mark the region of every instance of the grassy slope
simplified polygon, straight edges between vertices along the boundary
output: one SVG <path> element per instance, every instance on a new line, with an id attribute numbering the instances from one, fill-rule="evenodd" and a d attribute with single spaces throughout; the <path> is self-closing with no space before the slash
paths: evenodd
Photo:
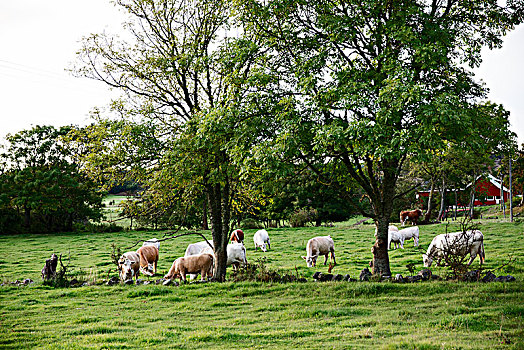
<path id="1" fill-rule="evenodd" d="M 409 348 L 426 349 L 457 348 L 471 349 L 486 348 L 524 348 L 524 289 L 524 237 L 522 224 L 484 222 L 481 228 L 485 235 L 486 268 L 494 268 L 503 264 L 509 255 L 516 257 L 517 262 L 496 274 L 509 273 L 517 277 L 518 283 L 487 283 L 426 282 L 414 285 L 401 285 L 390 283 L 348 283 L 344 282 L 292 284 L 237 283 L 186 285 L 181 287 L 145 286 L 92 286 L 72 289 L 51 289 L 38 283 L 28 287 L 0 287 L 0 348 L 200 348 L 205 346 L 215 348 Z M 160 237 L 158 233 L 127 232 L 118 234 L 76 234 L 0 236 L 0 243 L 9 247 L 9 256 L 0 257 L 0 279 L 7 280 L 30 278 L 37 280 L 44 261 L 53 252 L 70 253 L 77 272 L 88 273 L 99 278 L 110 268 L 109 255 L 111 241 L 123 247 L 138 240 L 155 236 Z M 334 237 L 338 264 L 334 273 L 349 273 L 355 277 L 371 258 L 370 248 L 373 241 L 373 226 L 366 225 L 355 228 L 343 224 L 333 228 L 269 229 L 273 249 L 267 253 L 255 252 L 251 240 L 247 238 L 248 261 L 266 255 L 270 268 L 294 272 L 296 266 L 299 274 L 310 277 L 315 270 L 326 271 L 326 266 L 308 270 L 300 257 L 305 251 L 305 243 L 311 236 L 329 234 Z M 421 249 L 414 248 L 411 240 L 404 249 L 390 252 L 392 272 L 407 275 L 406 264 L 412 262 L 422 269 L 421 255 L 435 234 L 444 232 L 445 225 L 421 226 Z M 198 239 L 190 236 L 164 242 L 161 247 L 160 273 L 164 273 L 176 257 L 182 256 L 187 244 Z M 444 269 L 434 268 L 434 273 L 444 274 Z M 247 230 L 246 236 L 251 238 L 254 230 Z"/>

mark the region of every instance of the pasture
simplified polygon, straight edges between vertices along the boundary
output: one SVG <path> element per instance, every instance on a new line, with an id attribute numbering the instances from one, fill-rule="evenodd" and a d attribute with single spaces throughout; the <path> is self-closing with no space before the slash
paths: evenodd
<path id="1" fill-rule="evenodd" d="M 518 281 L 509 283 L 471 283 L 451 281 L 431 281 L 412 284 L 398 284 L 390 282 L 314 282 L 311 277 L 315 271 L 327 272 L 327 267 L 321 264 L 308 269 L 303 258 L 307 240 L 314 236 L 330 234 L 334 239 L 337 264 L 332 273 L 349 274 L 355 279 L 371 259 L 374 226 L 343 223 L 330 228 L 323 227 L 268 229 L 272 248 L 266 253 L 254 249 L 252 237 L 255 230 L 245 230 L 248 262 L 254 263 L 257 258 L 266 257 L 267 268 L 307 277 L 307 283 L 290 283 L 232 282 L 183 285 L 179 287 L 158 285 L 136 286 L 91 285 L 77 288 L 51 288 L 40 283 L 40 269 L 52 252 L 70 255 L 74 275 L 92 282 L 116 275 L 110 259 L 111 242 L 122 248 L 134 244 L 138 239 L 161 238 L 163 233 L 138 231 L 116 233 L 36 235 L 1 235 L 0 242 L 9 251 L 0 258 L 0 279 L 5 282 L 30 278 L 37 282 L 26 287 L 0 286 L 0 348 L 91 349 L 145 348 L 182 349 L 210 348 L 217 349 L 330 348 L 409 349 L 441 349 L 524 348 L 524 225 L 486 220 L 480 226 L 485 238 L 486 269 L 494 269 L 505 264 L 511 255 L 517 261 L 496 271 L 496 275 L 512 274 Z M 407 241 L 404 249 L 389 251 L 392 274 L 410 275 L 406 264 L 414 263 L 416 271 L 422 269 L 422 256 L 434 235 L 445 232 L 446 225 L 420 226 L 420 248 L 413 248 L 413 241 Z M 199 236 L 186 236 L 161 243 L 157 279 L 164 275 L 175 258 L 183 255 L 188 243 L 199 241 Z M 433 266 L 433 274 L 445 275 L 447 269 Z M 447 230 L 454 231 L 459 227 L 453 223 Z M 478 257 L 471 267 L 478 268 Z"/>

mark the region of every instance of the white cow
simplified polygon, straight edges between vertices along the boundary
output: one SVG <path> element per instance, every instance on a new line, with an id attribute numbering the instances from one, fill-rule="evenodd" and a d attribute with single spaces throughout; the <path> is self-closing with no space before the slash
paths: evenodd
<path id="1" fill-rule="evenodd" d="M 331 253 L 331 257 L 336 265 L 336 262 L 334 252 L 334 242 L 331 236 L 321 236 L 312 238 L 308 241 L 306 246 L 307 256 L 302 256 L 303 259 L 305 259 L 308 267 L 312 267 L 316 266 L 316 261 L 319 255 L 325 255 L 325 260 L 324 265 L 326 265 L 329 253 Z"/>
<path id="2" fill-rule="evenodd" d="M 153 246 L 157 248 L 159 251 L 160 243 L 157 238 L 153 238 L 145 241 L 144 242 L 142 246 Z"/>
<path id="3" fill-rule="evenodd" d="M 255 252 L 258 247 L 260 247 L 262 251 L 267 252 L 266 245 L 269 250 L 270 246 L 270 241 L 268 233 L 265 229 L 261 229 L 263 230 L 259 230 L 254 234 L 253 241 L 254 239 L 255 250 Z"/>
<path id="4" fill-rule="evenodd" d="M 412 226 L 398 231 L 398 234 L 402 236 L 402 240 L 401 247 L 403 250 L 403 242 L 407 240 L 409 240 L 413 238 L 414 242 L 414 246 L 418 246 L 419 244 L 419 227 L 417 226 Z"/>
<path id="5" fill-rule="evenodd" d="M 238 269 L 241 263 L 243 266 L 247 265 L 246 250 L 245 246 L 241 243 L 231 243 L 227 245 L 227 259 L 226 266 L 230 266 L 232 265 L 234 269 Z M 206 253 L 214 254 L 213 249 L 208 245 L 206 241 L 203 241 L 192 244 L 189 244 L 185 252 L 185 257 L 195 255 Z M 210 241 L 210 243 L 212 247 L 214 242 Z M 191 275 L 192 280 L 195 276 Z"/>
<path id="6" fill-rule="evenodd" d="M 389 231 L 388 234 L 388 250 L 391 249 L 391 243 L 395 244 L 394 245 L 394 249 L 398 249 L 399 245 L 403 248 L 403 243 L 404 239 L 402 235 L 398 233 L 400 232 L 398 231 Z"/>
<path id="7" fill-rule="evenodd" d="M 481 266 L 485 259 L 485 255 L 483 241 L 483 235 L 481 231 L 477 230 L 470 230 L 465 232 L 457 232 L 445 234 L 441 234 L 434 237 L 428 248 L 427 253 L 423 255 L 424 267 L 430 267 L 433 260 L 437 259 L 437 265 L 440 265 L 441 259 L 445 257 L 446 254 L 463 255 L 470 254 L 470 259 L 468 263 L 469 266 L 478 254 L 480 258 Z"/>

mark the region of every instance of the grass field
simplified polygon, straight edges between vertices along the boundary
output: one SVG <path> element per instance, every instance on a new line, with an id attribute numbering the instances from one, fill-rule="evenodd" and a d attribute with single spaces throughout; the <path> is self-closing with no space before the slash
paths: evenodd
<path id="1" fill-rule="evenodd" d="M 303 283 L 271 284 L 258 282 L 191 284 L 178 287 L 150 285 L 144 286 L 113 286 L 97 285 L 74 288 L 50 288 L 39 283 L 40 269 L 52 252 L 70 255 L 75 275 L 92 281 L 114 275 L 110 260 L 111 242 L 123 247 L 133 245 L 137 240 L 163 236 L 158 232 L 135 232 L 84 234 L 29 235 L 0 236 L 0 243 L 9 248 L 9 253 L 0 258 L 0 280 L 9 281 L 31 278 L 38 282 L 26 287 L 0 286 L 0 348 L 91 349 L 143 348 L 184 349 L 204 348 L 223 349 L 323 348 L 434 349 L 524 349 L 524 224 L 482 221 L 481 229 L 485 235 L 486 269 L 494 269 L 506 263 L 510 256 L 516 259 L 514 263 L 496 271 L 496 275 L 511 274 L 517 278 L 517 282 L 484 284 L 447 281 L 435 281 L 412 284 L 397 284 L 390 282 L 339 282 L 317 283 L 310 278 L 315 271 L 327 272 L 323 265 L 308 269 L 300 256 L 304 254 L 306 241 L 313 236 L 330 234 L 334 238 L 337 262 L 334 273 L 349 274 L 355 278 L 370 260 L 374 226 L 339 224 L 332 228 L 268 229 L 273 247 L 268 253 L 255 252 L 251 237 L 255 230 L 245 230 L 248 262 L 266 256 L 268 268 L 305 276 L 311 282 Z M 414 248 L 412 241 L 406 242 L 404 250 L 390 251 L 392 274 L 410 275 L 405 264 L 415 263 L 417 271 L 422 269 L 422 255 L 434 235 L 445 232 L 446 225 L 421 226 L 420 249 Z M 162 242 L 160 251 L 159 276 L 166 272 L 175 258 L 183 255 L 187 244 L 199 240 L 195 235 Z M 445 268 L 431 268 L 435 274 L 445 275 Z M 459 226 L 451 224 L 448 231 L 456 230 Z M 477 258 L 472 267 L 479 267 Z"/>

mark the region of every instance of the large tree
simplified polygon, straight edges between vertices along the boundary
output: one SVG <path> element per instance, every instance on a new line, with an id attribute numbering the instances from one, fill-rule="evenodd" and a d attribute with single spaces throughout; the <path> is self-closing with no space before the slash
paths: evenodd
<path id="1" fill-rule="evenodd" d="M 494 0 L 459 1 L 455 0 L 407 1 L 373 0 L 369 1 L 289 0 L 245 1 L 238 1 L 242 20 L 249 38 L 265 53 L 263 82 L 282 94 L 279 104 L 283 106 L 274 117 L 278 124 L 274 133 L 261 147 L 280 154 L 294 152 L 297 158 L 320 174 L 324 169 L 314 165 L 334 162 L 344 167 L 348 177 L 352 177 L 364 190 L 373 210 L 361 212 L 375 220 L 379 232 L 372 250 L 374 272 L 381 275 L 391 275 L 387 246 L 388 226 L 394 199 L 403 194 L 396 192 L 398 178 L 408 156 L 421 159 L 442 149 L 449 143 L 477 148 L 509 136 L 507 113 L 499 106 L 481 103 L 486 96 L 486 88 L 474 80 L 470 69 L 481 62 L 481 47 L 501 47 L 503 35 L 522 21 L 523 5 L 517 1 L 509 1 L 503 6 Z"/>
<path id="2" fill-rule="evenodd" d="M 215 279 L 224 280 L 226 270 L 226 249 L 230 224 L 231 201 L 235 191 L 237 172 L 232 169 L 228 146 L 234 135 L 236 116 L 234 108 L 230 108 L 239 95 L 235 85 L 229 81 L 224 59 L 236 51 L 229 44 L 231 36 L 229 23 L 231 2 L 199 0 L 119 0 L 115 3 L 127 12 L 129 20 L 124 26 L 125 36 L 121 39 L 105 33 L 91 35 L 83 40 L 83 46 L 79 53 L 79 63 L 74 70 L 77 74 L 99 80 L 124 93 L 121 99 L 113 103 L 113 108 L 120 116 L 115 120 L 102 120 L 75 135 L 73 139 L 87 146 L 82 158 L 92 173 L 112 177 L 125 176 L 140 183 L 145 191 L 153 191 L 160 181 L 172 181 L 169 188 L 180 189 L 188 200 L 205 195 L 211 218 L 211 228 L 217 260 L 215 267 Z M 249 70 L 248 66 L 236 59 L 236 71 Z"/>

